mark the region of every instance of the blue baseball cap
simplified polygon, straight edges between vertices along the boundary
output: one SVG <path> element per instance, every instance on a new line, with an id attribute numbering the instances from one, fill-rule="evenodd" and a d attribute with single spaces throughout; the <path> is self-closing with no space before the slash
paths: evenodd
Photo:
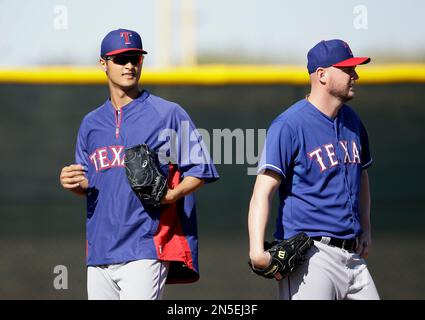
<path id="1" fill-rule="evenodd" d="M 336 39 L 332 40 L 324 40 L 320 42 L 310 49 L 307 55 L 308 62 L 307 67 L 309 74 L 315 72 L 317 68 L 321 67 L 326 68 L 331 66 L 338 67 L 351 67 L 368 63 L 372 60 L 368 57 L 354 57 L 352 52 L 350 48 L 347 43 L 342 40 Z"/>
<path id="2" fill-rule="evenodd" d="M 148 54 L 143 48 L 142 41 L 140 35 L 136 32 L 131 30 L 125 29 L 118 29 L 110 32 L 106 35 L 102 41 L 101 46 L 101 57 L 122 53 L 128 51 L 138 51 L 144 54 Z"/>

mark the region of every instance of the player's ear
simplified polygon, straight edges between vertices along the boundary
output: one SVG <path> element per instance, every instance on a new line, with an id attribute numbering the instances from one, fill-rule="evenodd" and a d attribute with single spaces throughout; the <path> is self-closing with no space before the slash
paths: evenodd
<path id="1" fill-rule="evenodd" d="M 318 80 L 322 83 L 326 83 L 328 74 L 326 69 L 322 68 L 318 68 L 316 71 L 316 75 Z"/>
<path id="2" fill-rule="evenodd" d="M 103 71 L 106 72 L 107 70 L 107 64 L 105 59 L 101 58 L 100 57 L 99 62 Z"/>

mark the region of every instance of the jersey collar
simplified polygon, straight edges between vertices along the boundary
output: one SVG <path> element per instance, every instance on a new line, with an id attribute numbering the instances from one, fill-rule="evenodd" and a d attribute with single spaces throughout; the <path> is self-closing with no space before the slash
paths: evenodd
<path id="1" fill-rule="evenodd" d="M 315 106 L 309 101 L 306 99 L 305 98 L 306 106 L 307 104 L 309 110 L 310 110 L 317 115 L 326 121 L 333 125 L 338 122 L 338 121 L 342 114 L 342 109 L 346 106 L 344 105 L 342 106 L 338 112 L 337 116 L 334 118 L 330 117 L 322 112 Z"/>
<path id="2" fill-rule="evenodd" d="M 135 99 L 122 107 L 121 108 L 122 111 L 128 111 L 134 108 L 137 104 L 142 103 L 147 99 L 150 94 L 148 91 L 143 89 Z M 116 110 L 114 106 L 112 104 L 110 98 L 108 98 L 105 103 L 105 104 L 112 112 L 116 112 Z"/>

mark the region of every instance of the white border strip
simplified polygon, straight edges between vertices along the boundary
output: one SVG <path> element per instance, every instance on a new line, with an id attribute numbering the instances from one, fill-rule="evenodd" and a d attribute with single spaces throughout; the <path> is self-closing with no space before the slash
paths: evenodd
<path id="1" fill-rule="evenodd" d="M 257 171 L 257 174 L 259 174 L 263 172 L 265 167 L 273 168 L 274 169 L 278 170 L 285 179 L 286 179 L 286 175 L 284 173 L 279 167 L 269 164 L 264 164 L 264 165 L 260 167 Z"/>
<path id="2" fill-rule="evenodd" d="M 373 160 L 372 158 L 369 162 L 362 166 L 362 169 L 368 167 L 373 161 Z"/>

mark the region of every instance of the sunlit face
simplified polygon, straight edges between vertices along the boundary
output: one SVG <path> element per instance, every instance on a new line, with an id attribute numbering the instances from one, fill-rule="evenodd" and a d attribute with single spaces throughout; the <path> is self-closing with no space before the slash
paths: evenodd
<path id="1" fill-rule="evenodd" d="M 112 84 L 116 86 L 127 90 L 137 86 L 140 79 L 144 56 L 139 53 L 125 52 L 127 53 L 118 54 L 113 56 L 109 56 L 104 59 L 100 59 L 100 62 L 106 72 L 109 80 Z"/>
<path id="2" fill-rule="evenodd" d="M 354 67 L 332 67 L 328 68 L 329 73 L 328 86 L 328 92 L 333 96 L 339 98 L 342 102 L 346 102 L 354 98 L 355 93 L 354 88 L 355 81 L 359 79 Z"/>

